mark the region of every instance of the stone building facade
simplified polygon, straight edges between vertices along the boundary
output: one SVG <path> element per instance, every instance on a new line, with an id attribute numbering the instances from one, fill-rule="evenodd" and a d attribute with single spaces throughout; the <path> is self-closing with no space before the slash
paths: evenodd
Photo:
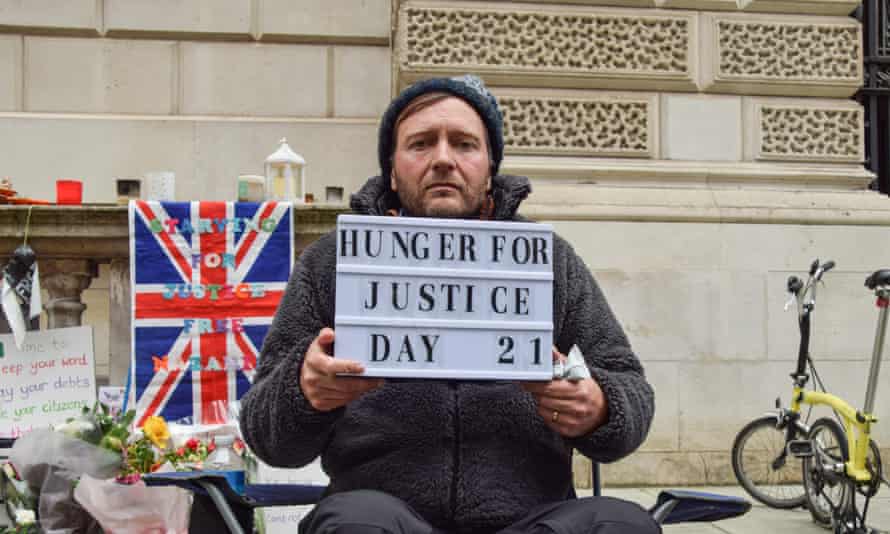
<path id="1" fill-rule="evenodd" d="M 411 0 L 77 0 L 0 0 L 0 169 L 24 196 L 53 199 L 55 178 L 82 178 L 85 202 L 115 203 L 114 181 L 158 170 L 174 170 L 178 199 L 232 200 L 238 173 L 262 174 L 262 161 L 282 136 L 308 161 L 308 190 L 322 204 L 341 188 L 348 194 L 376 171 L 376 123 L 392 94 L 411 81 L 432 75 L 481 74 L 501 101 L 507 126 L 504 172 L 531 176 L 535 191 L 522 213 L 551 224 L 574 245 L 596 275 L 646 367 L 657 393 L 657 416 L 648 441 L 637 455 L 604 469 L 607 483 L 720 483 L 732 481 L 729 452 L 734 435 L 746 421 L 771 408 L 777 394 L 787 402 L 798 334 L 793 314 L 783 312 L 785 278 L 803 272 L 813 258 L 834 259 L 838 265 L 821 292 L 812 352 L 829 387 L 861 404 L 875 319 L 872 300 L 861 284 L 867 272 L 890 265 L 888 198 L 866 190 L 872 175 L 864 169 L 864 110 L 851 97 L 863 83 L 862 27 L 848 15 L 858 4 L 853 0 L 547 0 L 535 2 Z M 105 263 L 82 296 L 88 306 L 84 321 L 95 326 L 100 375 L 118 383 L 121 353 L 109 347 L 109 290 L 115 275 Z M 877 416 L 890 415 L 890 391 L 878 397 Z M 890 444 L 890 429 L 878 426 L 876 439 Z"/>

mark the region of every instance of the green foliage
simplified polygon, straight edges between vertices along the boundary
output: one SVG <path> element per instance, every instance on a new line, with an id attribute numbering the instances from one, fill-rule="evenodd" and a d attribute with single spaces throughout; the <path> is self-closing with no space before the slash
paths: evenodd
<path id="1" fill-rule="evenodd" d="M 92 408 L 84 407 L 82 415 L 77 418 L 68 419 L 60 430 L 84 441 L 119 454 L 122 453 L 130 434 L 129 427 L 135 417 L 135 410 L 130 410 L 121 416 L 112 416 L 109 412 L 107 407 L 97 402 Z"/>

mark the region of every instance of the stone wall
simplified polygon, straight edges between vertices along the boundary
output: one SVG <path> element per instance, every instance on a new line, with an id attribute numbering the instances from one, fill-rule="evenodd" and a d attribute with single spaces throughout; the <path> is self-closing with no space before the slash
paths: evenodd
<path id="1" fill-rule="evenodd" d="M 263 174 L 263 162 L 283 137 L 307 160 L 308 191 L 324 203 L 327 187 L 341 187 L 346 195 L 376 171 L 376 123 L 390 97 L 390 0 L 189 0 L 0 0 L 0 155 L 0 177 L 9 176 L 20 195 L 55 201 L 55 179 L 72 177 L 84 181 L 84 202 L 116 203 L 115 179 L 140 178 L 148 171 L 174 170 L 177 199 L 225 200 L 234 198 L 238 174 Z M 82 298 L 87 305 L 84 320 L 95 327 L 98 380 L 110 380 L 110 358 L 124 359 L 109 348 L 109 265 L 104 264 Z"/>
<path id="2" fill-rule="evenodd" d="M 399 0 L 394 48 L 393 75 L 399 87 L 424 76 L 480 72 L 504 107 L 507 154 L 502 170 L 531 177 L 536 190 L 522 212 L 550 223 L 573 243 L 595 274 L 644 363 L 657 392 L 657 414 L 650 436 L 640 452 L 603 470 L 606 484 L 716 484 L 734 481 L 728 457 L 735 433 L 749 420 L 770 409 L 779 395 L 788 403 L 798 337 L 794 315 L 782 312 L 786 276 L 803 272 L 813 258 L 834 258 L 840 267 L 828 276 L 821 294 L 812 351 L 827 386 L 861 406 L 876 316 L 871 297 L 861 286 L 866 274 L 890 263 L 890 251 L 879 243 L 890 221 L 888 199 L 864 189 L 872 177 L 864 168 L 864 119 L 862 107 L 850 98 L 862 83 L 862 39 L 860 23 L 846 15 L 856 7 L 856 1 L 642 0 L 520 2 Z M 877 413 L 890 413 L 890 395 L 878 399 Z M 877 429 L 877 439 L 889 440 L 890 429 Z"/>
<path id="3" fill-rule="evenodd" d="M 178 199 L 233 199 L 237 174 L 263 174 L 263 162 L 283 136 L 308 162 L 309 192 L 323 202 L 326 186 L 338 186 L 350 191 L 375 171 L 376 121 L 390 98 L 390 0 L 303 0 L 297 3 L 280 0 L 71 0 L 0 0 L 0 139 L 0 175 L 9 176 L 21 194 L 54 201 L 56 178 L 71 177 L 83 180 L 85 202 L 116 202 L 115 178 L 137 178 L 152 170 L 173 170 L 176 174 L 176 191 Z"/>

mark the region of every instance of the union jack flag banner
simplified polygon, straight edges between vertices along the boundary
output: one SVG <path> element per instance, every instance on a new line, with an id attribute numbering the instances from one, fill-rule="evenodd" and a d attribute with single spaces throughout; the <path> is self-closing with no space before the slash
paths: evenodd
<path id="1" fill-rule="evenodd" d="M 293 263 L 293 234 L 292 211 L 290 203 L 176 202 L 130 201 L 129 212 L 132 304 L 132 344 L 131 383 L 134 390 L 137 427 L 149 416 L 160 415 L 169 421 L 191 416 L 194 424 L 224 423 L 229 401 L 240 398 L 248 389 L 255 373 L 258 354 L 286 285 Z"/>

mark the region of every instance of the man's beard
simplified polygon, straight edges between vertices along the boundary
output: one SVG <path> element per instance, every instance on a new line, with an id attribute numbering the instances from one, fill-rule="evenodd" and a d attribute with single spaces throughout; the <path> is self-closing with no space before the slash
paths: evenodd
<path id="1" fill-rule="evenodd" d="M 480 215 L 482 203 L 481 200 L 477 205 L 466 210 L 459 211 L 446 206 L 431 206 L 425 209 L 425 217 L 461 219 L 462 218 L 474 218 Z"/>
<path id="2" fill-rule="evenodd" d="M 460 196 L 460 206 L 449 204 L 432 203 L 424 205 L 421 197 L 417 196 L 412 196 L 405 198 L 400 191 L 398 195 L 403 210 L 409 215 L 421 217 L 461 219 L 477 217 L 481 212 L 482 206 L 484 202 L 484 198 L 479 198 L 476 202 L 471 205 L 466 205 L 463 196 Z"/>
<path id="3" fill-rule="evenodd" d="M 419 217 L 444 218 L 458 219 L 475 218 L 480 215 L 487 194 L 485 190 L 480 190 L 475 197 L 468 199 L 466 195 L 476 192 L 466 189 L 455 189 L 455 193 L 449 196 L 449 201 L 443 203 L 437 202 L 429 202 L 436 197 L 425 197 L 429 193 L 424 189 L 417 191 L 401 186 L 396 193 L 398 197 L 403 211 L 408 215 Z"/>

